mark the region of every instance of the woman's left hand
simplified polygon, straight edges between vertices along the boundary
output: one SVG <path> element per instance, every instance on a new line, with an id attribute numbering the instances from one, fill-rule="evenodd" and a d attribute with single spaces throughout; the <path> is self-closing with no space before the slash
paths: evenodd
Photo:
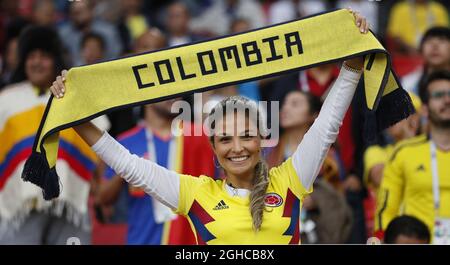
<path id="1" fill-rule="evenodd" d="M 348 11 L 354 16 L 356 25 L 359 29 L 362 34 L 366 34 L 369 30 L 369 24 L 366 19 L 366 18 L 362 16 L 359 12 L 354 11 L 348 7 Z M 345 64 L 350 67 L 357 70 L 361 70 L 363 68 L 364 62 L 363 57 L 358 57 L 345 61 Z"/>
<path id="2" fill-rule="evenodd" d="M 366 34 L 369 30 L 369 24 L 365 17 L 360 14 L 359 12 L 355 11 L 350 8 L 347 8 L 348 11 L 354 16 L 356 25 L 359 28 L 360 32 Z"/>

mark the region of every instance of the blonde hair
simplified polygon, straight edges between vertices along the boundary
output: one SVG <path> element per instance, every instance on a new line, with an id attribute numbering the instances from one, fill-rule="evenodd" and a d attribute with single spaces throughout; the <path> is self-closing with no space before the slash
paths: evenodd
<path id="1" fill-rule="evenodd" d="M 250 195 L 250 206 L 249 208 L 253 223 L 253 230 L 256 232 L 260 230 L 262 224 L 264 209 L 265 211 L 265 197 L 268 185 L 269 185 L 268 168 L 267 164 L 262 155 L 254 170 L 253 185 Z M 266 135 L 261 133 L 266 128 L 264 125 L 265 120 L 262 113 L 258 108 L 255 102 L 240 96 L 232 96 L 221 101 L 212 109 L 208 116 L 209 119 L 218 114 L 221 115 L 219 119 L 223 117 L 227 110 L 232 110 L 236 113 L 237 110 L 242 108 L 249 111 L 242 112 L 251 118 L 256 116 L 256 123 L 259 135 Z M 210 141 L 214 148 L 214 135 L 210 130 Z M 212 120 L 210 129 L 214 130 L 216 119 Z"/>

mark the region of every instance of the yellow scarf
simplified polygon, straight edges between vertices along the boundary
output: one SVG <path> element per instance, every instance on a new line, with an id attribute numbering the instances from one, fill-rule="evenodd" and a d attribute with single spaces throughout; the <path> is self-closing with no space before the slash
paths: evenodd
<path id="1" fill-rule="evenodd" d="M 33 153 L 27 161 L 22 176 L 25 181 L 30 181 L 42 187 L 46 199 L 57 197 L 59 193 L 58 177 L 55 170 L 58 146 L 58 131 L 87 121 L 113 110 L 160 101 L 185 94 L 204 91 L 238 83 L 269 77 L 354 57 L 365 55 L 365 66 L 363 75 L 367 108 L 376 118 L 380 130 L 408 116 L 413 110 L 407 93 L 401 88 L 391 69 L 390 57 L 384 48 L 373 34 L 361 34 L 355 24 L 353 15 L 346 10 L 338 10 L 238 34 L 187 45 L 170 48 L 96 64 L 72 68 L 68 73 L 65 84 L 68 89 L 63 99 L 50 98 L 35 141 Z"/>

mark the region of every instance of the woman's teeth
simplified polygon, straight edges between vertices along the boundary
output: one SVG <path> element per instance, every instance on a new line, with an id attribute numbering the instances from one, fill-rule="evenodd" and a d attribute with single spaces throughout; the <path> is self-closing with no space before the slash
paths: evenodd
<path id="1" fill-rule="evenodd" d="M 249 156 L 243 156 L 239 157 L 233 157 L 229 159 L 234 162 L 238 162 L 246 160 Z"/>

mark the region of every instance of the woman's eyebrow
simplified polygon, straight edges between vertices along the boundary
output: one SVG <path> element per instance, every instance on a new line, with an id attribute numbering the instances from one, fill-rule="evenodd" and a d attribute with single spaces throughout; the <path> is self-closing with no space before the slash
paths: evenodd
<path id="1" fill-rule="evenodd" d="M 253 130 L 248 129 L 240 133 L 240 135 L 254 135 L 252 134 L 256 135 L 256 132 Z"/>

